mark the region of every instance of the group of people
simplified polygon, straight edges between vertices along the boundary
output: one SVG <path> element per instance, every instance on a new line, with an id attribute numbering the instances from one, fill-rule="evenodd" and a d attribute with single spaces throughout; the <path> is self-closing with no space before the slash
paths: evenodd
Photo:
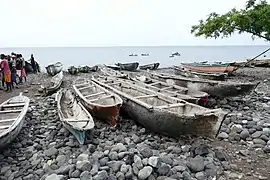
<path id="1" fill-rule="evenodd" d="M 7 55 L 3 54 L 0 55 L 1 62 L 0 63 L 0 78 L 3 89 L 6 87 L 6 91 L 9 92 L 11 92 L 13 88 L 14 90 L 15 85 L 22 84 L 24 79 L 25 83 L 26 81 L 26 71 L 25 69 L 26 63 L 22 55 L 23 54 L 17 54 L 12 52 L 11 55 Z M 37 71 L 36 64 L 33 55 L 31 55 L 31 65 L 33 69 L 34 73 L 38 72 Z M 17 76 L 19 80 L 18 82 L 17 80 Z"/>

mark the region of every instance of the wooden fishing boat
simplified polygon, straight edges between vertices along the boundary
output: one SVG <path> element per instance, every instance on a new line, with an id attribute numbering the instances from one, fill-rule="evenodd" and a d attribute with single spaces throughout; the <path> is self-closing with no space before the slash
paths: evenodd
<path id="1" fill-rule="evenodd" d="M 115 70 L 120 70 L 120 67 L 116 65 L 105 65 L 105 67 Z"/>
<path id="2" fill-rule="evenodd" d="M 89 71 L 96 72 L 98 71 L 99 67 L 97 66 L 92 66 L 94 67 L 89 67 Z"/>
<path id="3" fill-rule="evenodd" d="M 139 65 L 139 63 L 137 62 L 133 62 L 135 63 L 126 63 L 122 64 L 124 63 L 118 63 L 114 65 L 121 67 L 120 68 L 120 70 L 132 71 L 136 71 Z"/>
<path id="4" fill-rule="evenodd" d="M 60 72 L 63 68 L 63 64 L 60 62 L 56 62 L 58 63 L 51 64 L 46 67 L 45 67 L 48 74 L 52 76 L 53 76 Z"/>
<path id="5" fill-rule="evenodd" d="M 68 68 L 68 72 L 72 75 L 74 75 L 78 74 L 78 68 L 75 67 L 75 66 L 71 66 Z"/>
<path id="6" fill-rule="evenodd" d="M 208 109 L 188 102 L 180 99 L 171 97 L 130 83 L 117 80 L 113 82 L 110 78 L 92 78 L 92 80 L 111 91 L 121 96 L 124 100 L 123 109 L 133 118 L 142 125 L 151 131 L 156 132 L 175 137 L 185 134 L 199 135 L 211 137 L 215 137 L 217 134 L 224 118 L 227 113 L 219 109 Z"/>
<path id="7" fill-rule="evenodd" d="M 206 73 L 229 73 L 229 74 L 237 70 L 237 68 L 236 66 L 232 66 L 229 64 L 215 64 L 197 63 L 182 63 L 182 66 L 187 69 L 191 71 Z"/>
<path id="8" fill-rule="evenodd" d="M 63 89 L 57 92 L 56 98 L 57 102 L 58 114 L 63 125 L 66 128 L 74 135 L 80 144 L 84 144 L 86 136 L 86 131 L 92 130 L 94 127 L 94 123 L 93 119 L 91 115 L 79 101 L 71 91 L 66 89 Z"/>
<path id="9" fill-rule="evenodd" d="M 112 76 L 122 78 L 128 78 L 128 74 L 127 74 L 123 72 L 114 70 L 110 68 L 104 67 L 100 69 L 101 73 L 104 75 L 108 76 Z"/>
<path id="10" fill-rule="evenodd" d="M 249 93 L 256 88 L 259 83 L 249 82 L 243 83 L 239 82 L 227 81 L 218 81 L 198 79 L 182 77 L 163 73 L 159 73 L 159 74 L 151 72 L 144 71 L 149 77 L 165 82 L 169 84 L 175 84 L 177 85 L 186 87 L 190 89 L 193 89 L 201 91 L 206 92 L 211 95 L 214 96 L 222 98 L 232 96 L 244 95 Z"/>
<path id="11" fill-rule="evenodd" d="M 150 70 L 154 70 L 158 69 L 158 68 L 160 64 L 161 63 L 154 63 L 150 64 L 139 66 L 140 69 L 145 70 L 149 69 Z"/>
<path id="12" fill-rule="evenodd" d="M 19 96 L 15 96 L 4 102 L 0 105 L 0 150 L 1 150 L 11 142 L 12 142 L 19 133 L 23 126 L 24 120 L 29 106 L 30 100 L 28 97 L 22 95 L 22 92 Z"/>
<path id="13" fill-rule="evenodd" d="M 42 85 L 41 84 L 41 89 L 42 89 L 44 94 L 46 95 L 50 95 L 56 92 L 57 92 L 57 91 L 60 87 L 63 81 L 63 73 L 61 70 L 59 73 L 52 77 L 51 82 L 50 80 L 50 84 Z"/>
<path id="14" fill-rule="evenodd" d="M 90 66 L 89 68 L 86 64 L 85 66 L 80 66 L 78 67 L 78 71 L 81 73 L 89 73 L 89 70 Z"/>
<path id="15" fill-rule="evenodd" d="M 109 91 L 92 81 L 89 81 L 85 79 L 79 79 L 74 82 L 74 83 L 73 87 L 75 91 L 75 92 L 80 98 L 81 99 L 83 104 L 90 113 L 95 117 L 100 120 L 102 120 L 106 121 L 113 127 L 117 126 L 118 122 L 119 112 L 123 102 L 121 98 L 117 95 Z"/>
<path id="16" fill-rule="evenodd" d="M 225 79 L 228 75 L 227 73 L 202 73 L 186 70 L 188 69 L 181 68 L 177 66 L 173 66 L 174 71 L 175 69 L 175 74 L 180 75 L 184 77 L 193 78 L 200 78 L 213 80 L 217 80 L 224 81 Z"/>

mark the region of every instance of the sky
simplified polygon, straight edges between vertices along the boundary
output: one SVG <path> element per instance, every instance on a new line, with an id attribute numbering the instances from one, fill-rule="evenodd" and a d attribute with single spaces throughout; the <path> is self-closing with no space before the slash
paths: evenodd
<path id="1" fill-rule="evenodd" d="M 202 37 L 196 37 L 190 33 L 191 26 L 197 24 L 200 19 L 204 18 L 212 12 L 224 13 L 234 7 L 239 8 L 244 7 L 246 0 L 0 0 L 0 47 L 23 47 L 44 46 L 48 47 L 57 46 L 167 46 L 186 45 L 190 46 L 213 45 L 269 45 L 263 40 L 257 39 L 254 42 L 248 34 L 240 35 L 236 34 L 229 38 L 223 39 L 206 39 Z"/>

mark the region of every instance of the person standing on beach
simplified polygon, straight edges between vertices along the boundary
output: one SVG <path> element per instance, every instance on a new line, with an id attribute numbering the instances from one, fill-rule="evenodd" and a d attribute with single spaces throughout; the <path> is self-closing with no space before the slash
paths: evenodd
<path id="1" fill-rule="evenodd" d="M 31 58 L 30 59 L 31 65 L 35 74 L 37 73 L 37 69 L 35 60 L 33 54 L 31 54 Z"/>
<path id="2" fill-rule="evenodd" d="M 24 79 L 26 83 L 26 77 L 25 64 L 26 66 L 25 61 L 21 53 L 20 55 L 21 62 L 22 64 L 21 75 L 21 79 L 25 78 Z"/>
<path id="3" fill-rule="evenodd" d="M 3 54 L 1 54 L 1 57 L 0 57 L 2 61 L 1 62 L 1 69 L 3 69 L 4 73 L 4 79 L 7 87 L 7 91 L 6 89 L 7 93 L 8 91 L 12 91 L 11 84 L 11 72 L 9 67 L 8 62 L 5 55 Z"/>
<path id="4" fill-rule="evenodd" d="M 3 90 L 5 85 L 5 81 L 4 81 L 4 72 L 3 69 L 1 68 L 2 67 L 2 61 L 0 62 L 0 81 L 1 81 L 1 85 L 2 85 L 1 90 Z M 2 54 L 1 54 L 2 57 Z M 3 88 L 3 89 L 2 88 Z"/>
<path id="5" fill-rule="evenodd" d="M 15 56 L 12 55 L 10 59 L 9 60 L 9 65 L 11 72 L 11 82 L 12 80 L 11 84 L 13 89 L 14 89 L 14 82 L 17 86 L 18 84 L 16 80 L 16 73 L 17 73 L 15 64 L 16 64 Z"/>

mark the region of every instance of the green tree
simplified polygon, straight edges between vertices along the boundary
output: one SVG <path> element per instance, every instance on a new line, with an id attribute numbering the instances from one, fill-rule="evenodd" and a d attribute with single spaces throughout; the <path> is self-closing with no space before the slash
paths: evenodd
<path id="1" fill-rule="evenodd" d="M 270 41 L 270 5 L 266 0 L 262 0 L 258 2 L 255 0 L 248 0 L 244 9 L 238 10 L 234 8 L 227 13 L 221 15 L 216 13 L 212 13 L 204 20 L 200 20 L 198 25 L 192 26 L 191 34 L 192 32 L 196 36 L 204 36 L 205 38 L 209 38 L 228 37 L 234 33 L 234 32 L 238 32 L 240 34 L 245 32 L 251 34 L 253 39 L 256 37 L 264 39 L 267 41 Z"/>

